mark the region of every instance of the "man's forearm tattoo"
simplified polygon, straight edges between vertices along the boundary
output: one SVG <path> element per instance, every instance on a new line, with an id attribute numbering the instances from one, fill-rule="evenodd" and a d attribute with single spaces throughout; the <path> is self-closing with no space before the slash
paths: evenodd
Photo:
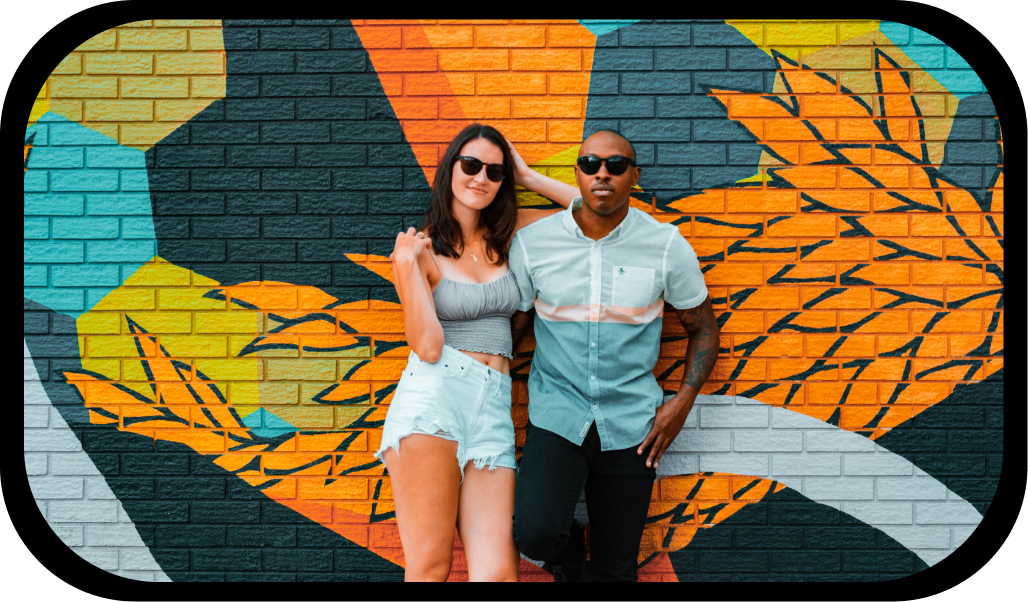
<path id="1" fill-rule="evenodd" d="M 708 297 L 703 303 L 695 308 L 679 312 L 679 317 L 688 334 L 688 343 L 685 361 L 685 371 L 683 383 L 689 385 L 698 391 L 706 381 L 713 369 L 717 359 L 719 347 L 719 329 Z"/>

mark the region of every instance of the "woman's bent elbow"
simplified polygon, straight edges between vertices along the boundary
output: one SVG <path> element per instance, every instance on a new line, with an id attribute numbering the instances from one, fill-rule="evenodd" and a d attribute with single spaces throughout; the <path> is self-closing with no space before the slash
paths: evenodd
<path id="1" fill-rule="evenodd" d="M 416 346 L 412 345 L 411 348 L 418 357 L 421 360 L 428 363 L 435 363 L 441 359 L 443 343 L 439 343 L 437 344 L 420 344 Z"/>

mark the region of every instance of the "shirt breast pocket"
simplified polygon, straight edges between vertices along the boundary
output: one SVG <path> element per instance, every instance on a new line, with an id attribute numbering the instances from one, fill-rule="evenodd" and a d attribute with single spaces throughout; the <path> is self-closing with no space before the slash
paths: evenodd
<path id="1" fill-rule="evenodd" d="M 654 268 L 649 268 L 614 265 L 613 270 L 612 300 L 611 304 L 618 312 L 622 309 L 644 309 L 653 303 L 653 287 L 655 272 Z"/>

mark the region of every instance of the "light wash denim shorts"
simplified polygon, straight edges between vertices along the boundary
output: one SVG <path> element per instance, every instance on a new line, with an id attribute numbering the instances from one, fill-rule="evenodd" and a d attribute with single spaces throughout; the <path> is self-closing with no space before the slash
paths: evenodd
<path id="1" fill-rule="evenodd" d="M 443 345 L 441 359 L 435 363 L 424 362 L 412 351 L 391 402 L 384 425 L 381 447 L 374 455 L 380 459 L 387 448 L 392 447 L 400 454 L 400 440 L 413 433 L 426 434 L 457 442 L 457 461 L 463 478 L 465 464 L 472 460 L 477 470 L 487 466 L 492 470 L 498 466 L 515 469 L 515 433 L 511 415 L 512 381 L 509 376 L 486 366 L 452 347 Z"/>

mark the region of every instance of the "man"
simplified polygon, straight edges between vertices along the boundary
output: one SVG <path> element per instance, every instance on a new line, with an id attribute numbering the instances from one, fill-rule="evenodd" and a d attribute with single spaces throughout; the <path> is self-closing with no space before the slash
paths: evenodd
<path id="1" fill-rule="evenodd" d="M 586 581 L 584 535 L 572 516 L 583 487 L 591 524 L 590 571 L 596 581 L 636 581 L 640 542 L 659 459 L 680 431 L 700 389 L 713 368 L 718 353 L 719 331 L 695 253 L 675 228 L 629 206 L 630 191 L 641 175 L 631 143 L 618 133 L 606 130 L 591 135 L 581 146 L 575 173 L 581 194 L 568 209 L 522 229 L 512 243 L 509 264 L 521 288 L 520 312 L 534 307 L 536 345 L 529 380 L 529 423 L 516 486 L 514 537 L 525 556 L 552 564 L 556 581 Z M 657 359 L 665 301 L 673 306 L 689 335 L 683 384 L 672 399 L 660 406 L 663 392 L 652 373 Z M 513 319 L 516 341 L 528 331 L 528 317 L 518 313 Z"/>

